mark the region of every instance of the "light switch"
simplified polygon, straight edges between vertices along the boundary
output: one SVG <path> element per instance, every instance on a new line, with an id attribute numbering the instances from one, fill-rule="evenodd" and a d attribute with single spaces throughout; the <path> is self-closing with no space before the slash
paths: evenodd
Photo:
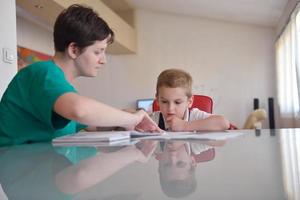
<path id="1" fill-rule="evenodd" d="M 15 58 L 14 52 L 10 49 L 8 48 L 3 48 L 3 61 L 7 63 L 11 63 L 10 64 L 14 62 Z"/>

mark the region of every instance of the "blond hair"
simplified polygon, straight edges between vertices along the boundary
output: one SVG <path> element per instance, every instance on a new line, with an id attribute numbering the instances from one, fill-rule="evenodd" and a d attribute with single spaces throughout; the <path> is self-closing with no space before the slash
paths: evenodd
<path id="1" fill-rule="evenodd" d="M 157 79 L 156 91 L 156 95 L 157 97 L 159 93 L 159 89 L 164 86 L 167 87 L 173 88 L 180 87 L 185 89 L 187 97 L 190 98 L 192 95 L 192 79 L 191 75 L 183 70 L 179 69 L 168 69 L 161 72 Z"/>

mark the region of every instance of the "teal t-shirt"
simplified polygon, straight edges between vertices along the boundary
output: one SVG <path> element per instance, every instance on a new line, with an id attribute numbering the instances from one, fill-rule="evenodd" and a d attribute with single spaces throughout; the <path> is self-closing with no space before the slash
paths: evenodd
<path id="1" fill-rule="evenodd" d="M 62 70 L 52 61 L 45 61 L 32 64 L 19 71 L 10 83 L 3 96 L 0 103 L 0 146 L 26 143 L 46 141 L 49 141 L 56 137 L 77 132 L 85 126 L 62 117 L 54 112 L 53 109 L 54 104 L 58 97 L 69 92 L 77 92 L 71 84 L 66 79 Z"/>

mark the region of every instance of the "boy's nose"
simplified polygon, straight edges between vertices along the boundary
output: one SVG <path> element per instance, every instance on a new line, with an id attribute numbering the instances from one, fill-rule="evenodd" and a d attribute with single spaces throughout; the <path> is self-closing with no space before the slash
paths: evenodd
<path id="1" fill-rule="evenodd" d="M 169 104 L 168 109 L 170 111 L 174 110 L 174 104 Z"/>

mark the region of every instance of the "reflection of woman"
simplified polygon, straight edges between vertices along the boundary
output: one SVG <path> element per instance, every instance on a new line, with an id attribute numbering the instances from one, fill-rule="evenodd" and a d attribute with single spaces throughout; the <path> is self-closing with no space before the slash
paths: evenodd
<path id="1" fill-rule="evenodd" d="M 157 153 L 156 157 L 159 161 L 159 174 L 161 187 L 163 191 L 167 196 L 172 197 L 182 197 L 190 194 L 194 192 L 196 188 L 197 184 L 195 177 L 195 168 L 199 162 L 204 162 L 209 161 L 214 159 L 215 155 L 215 150 L 212 146 L 218 145 L 223 145 L 223 141 L 219 141 L 214 143 L 210 142 L 206 144 L 202 143 L 198 143 L 182 141 L 170 141 L 164 144 L 161 144 L 162 152 Z"/>
<path id="2" fill-rule="evenodd" d="M 62 191 L 69 194 L 73 194 L 77 193 L 98 183 L 104 180 L 110 176 L 131 163 L 137 161 L 142 162 L 146 162 L 154 150 L 156 146 L 156 142 L 150 141 L 143 141 L 135 146 L 130 146 L 126 147 L 114 152 L 110 153 L 101 153 L 88 159 L 82 161 L 77 165 L 71 166 L 60 172 L 56 175 L 55 179 L 58 186 Z"/>
<path id="3" fill-rule="evenodd" d="M 66 157 L 56 153 L 52 146 L 49 144 L 35 144 L 33 145 L 27 145 L 13 146 L 9 148 L 1 148 L 0 153 L 0 181 L 4 191 L 8 198 L 13 200 L 24 199 L 36 200 L 45 199 L 53 199 L 57 200 L 64 199 L 70 199 L 71 197 L 59 191 L 55 184 L 54 176 L 52 176 L 72 164 Z"/>
<path id="4" fill-rule="evenodd" d="M 68 159 L 60 153 L 49 144 L 22 145 L 14 147 L 0 149 L 0 182 L 8 199 L 22 199 L 39 200 L 43 199 L 59 200 L 72 199 L 73 195 L 102 181 L 129 164 L 136 161 L 142 162 L 146 162 L 155 147 L 155 142 L 144 142 L 135 146 L 130 146 L 123 148 L 111 153 L 105 153 L 99 152 L 94 157 L 87 154 L 89 151 L 94 153 L 95 148 L 85 148 L 67 147 L 63 149 L 70 154 L 71 151 L 75 152 L 72 161 L 76 157 L 80 157 L 79 153 L 84 153 L 87 157 L 79 161 L 75 165 Z"/>

